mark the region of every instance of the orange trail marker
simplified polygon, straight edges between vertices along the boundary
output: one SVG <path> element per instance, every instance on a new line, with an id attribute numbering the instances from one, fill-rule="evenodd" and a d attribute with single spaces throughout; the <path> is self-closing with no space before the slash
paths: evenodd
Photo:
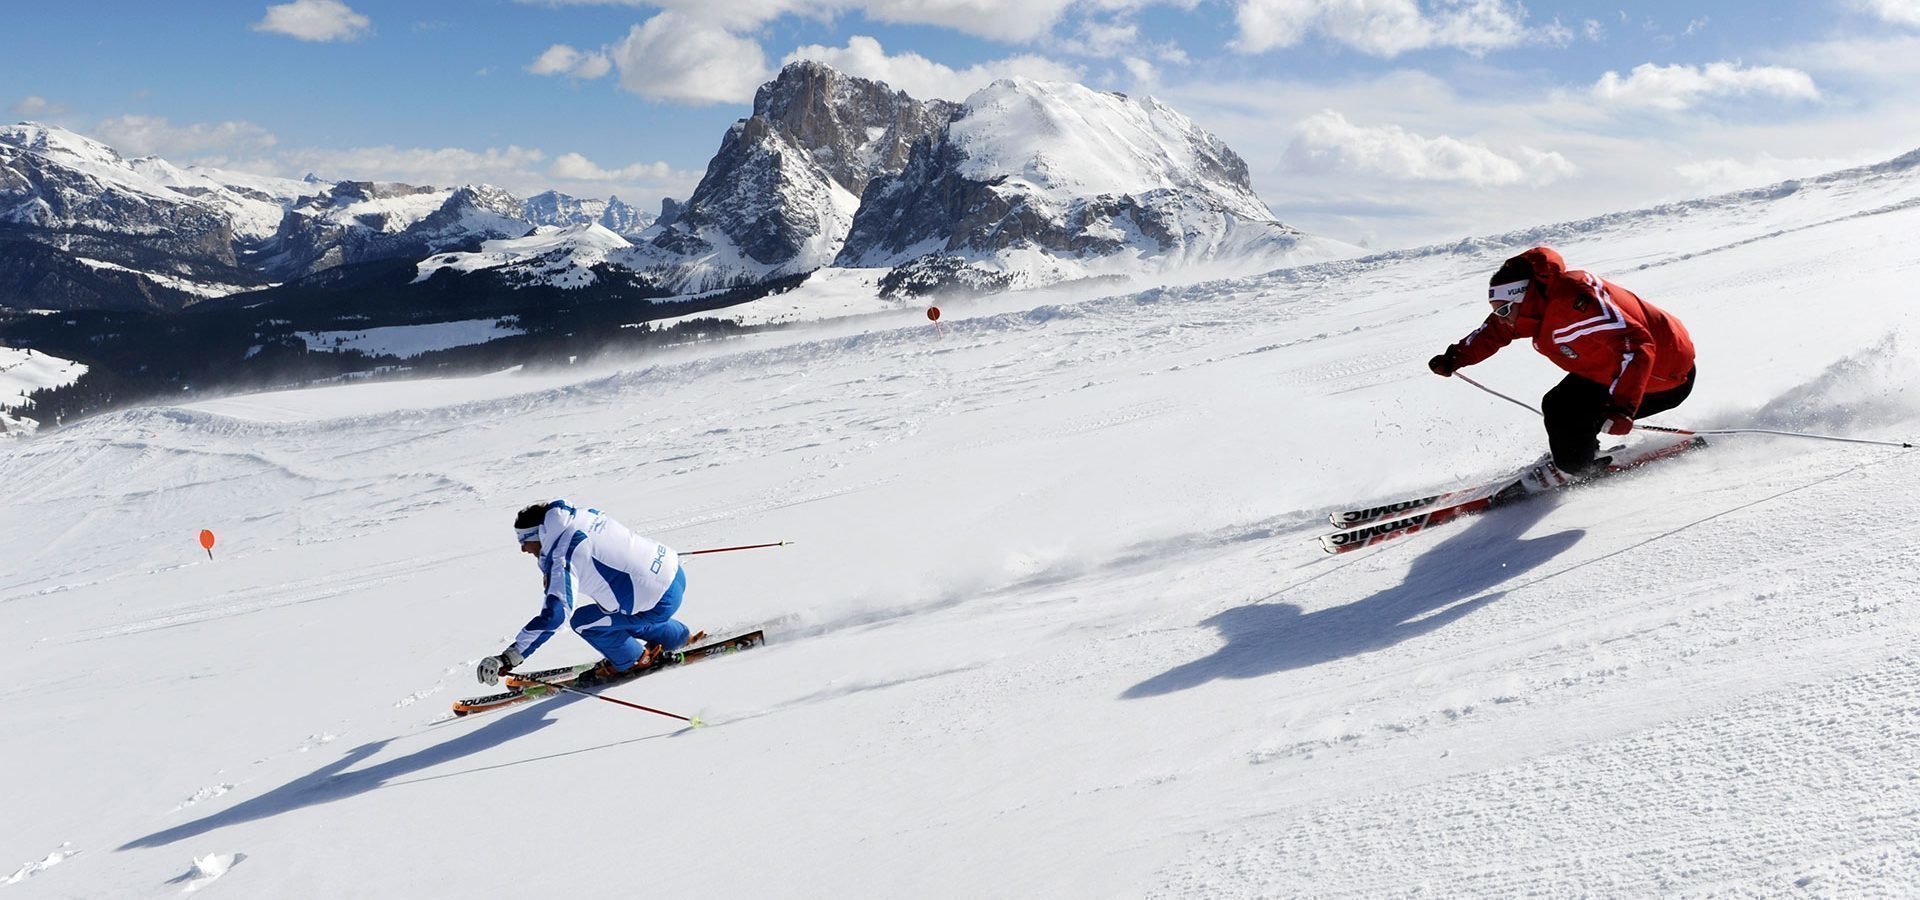
<path id="1" fill-rule="evenodd" d="M 216 540 L 214 533 L 210 530 L 204 529 L 199 534 L 199 541 L 201 546 L 205 549 L 210 560 L 213 558 L 212 549 Z"/>

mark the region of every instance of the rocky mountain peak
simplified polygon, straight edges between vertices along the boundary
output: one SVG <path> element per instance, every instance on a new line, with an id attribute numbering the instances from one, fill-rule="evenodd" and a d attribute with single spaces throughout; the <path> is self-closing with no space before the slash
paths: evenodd
<path id="1" fill-rule="evenodd" d="M 907 292 L 959 287 L 1008 287 L 1226 258 L 1258 265 L 1279 259 L 1335 256 L 1352 248 L 1315 241 L 1280 223 L 1252 190 L 1245 162 L 1224 143 L 1172 108 L 1152 98 L 1097 91 L 1080 85 L 1015 78 L 996 82 L 970 96 L 945 130 L 916 145 L 907 167 L 870 185 L 836 265 L 895 268 L 889 284 Z"/>
<path id="2" fill-rule="evenodd" d="M 743 121 L 745 141 L 757 141 L 777 133 L 794 146 L 809 153 L 837 184 L 859 197 L 874 174 L 897 172 L 905 163 L 913 141 L 945 124 L 958 107 L 946 101 L 919 101 L 881 82 L 848 75 L 816 61 L 794 61 L 756 92 L 753 116 Z"/>
<path id="3" fill-rule="evenodd" d="M 664 214 L 650 245 L 660 253 L 652 268 L 669 282 L 697 291 L 738 279 L 806 271 L 828 264 L 838 252 L 863 194 L 873 179 L 895 173 L 908 161 L 912 144 L 944 128 L 956 107 L 944 101 L 920 102 L 879 82 L 847 75 L 817 62 L 795 62 L 757 92 L 753 115 L 732 125 L 699 185 L 674 217 Z M 717 258 L 742 259 L 731 272 L 714 272 L 705 261 Z M 699 268 L 699 274 L 683 279 L 670 273 L 691 264 Z"/>

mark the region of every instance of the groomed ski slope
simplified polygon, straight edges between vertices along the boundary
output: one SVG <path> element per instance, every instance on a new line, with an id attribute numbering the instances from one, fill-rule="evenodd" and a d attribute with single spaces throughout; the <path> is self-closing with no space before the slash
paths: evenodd
<path id="1" fill-rule="evenodd" d="M 1535 459 L 1543 439 L 1525 412 L 1425 369 L 1424 360 L 1481 319 L 1486 274 L 1537 238 L 1684 317 L 1701 349 L 1699 390 L 1666 424 L 1794 428 L 1911 441 L 1920 431 L 1919 179 L 1910 161 L 1783 189 L 1253 278 L 1114 297 L 1031 294 L 944 306 L 941 332 L 917 310 L 679 348 L 614 370 L 338 387 L 107 414 L 0 451 L 0 757 L 5 759 L 0 878 L 8 897 L 168 897 L 190 889 L 237 897 L 612 896 L 891 897 L 1894 896 L 1920 882 L 1920 452 L 1749 436 L 1609 481 L 1336 559 L 1315 544 L 1329 509 L 1479 480 Z M 453 722 L 445 710 L 538 605 L 538 574 L 507 534 L 515 508 L 564 494 L 684 549 L 786 539 L 794 546 L 692 559 L 685 619 L 712 632 L 765 624 L 768 646 L 616 689 L 617 696 L 710 721 L 698 731 L 614 705 L 569 697 Z M 1556 380 L 1549 363 L 1517 345 L 1471 373 L 1498 388 L 1535 398 Z M 552 664 L 589 656 L 566 632 L 534 658 Z M 211 561 L 194 541 L 202 527 L 220 536 Z"/>

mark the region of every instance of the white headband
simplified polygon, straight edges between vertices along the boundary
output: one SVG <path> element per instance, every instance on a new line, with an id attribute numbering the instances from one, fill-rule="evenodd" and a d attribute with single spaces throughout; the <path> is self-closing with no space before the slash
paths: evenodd
<path id="1" fill-rule="evenodd" d="M 1502 303 L 1517 302 L 1523 299 L 1530 282 L 1525 279 L 1491 286 L 1489 290 L 1488 302 L 1497 304 Z"/>
<path id="2" fill-rule="evenodd" d="M 540 525 L 537 525 L 530 528 L 524 529 L 516 529 L 515 532 L 518 543 L 539 542 Z"/>

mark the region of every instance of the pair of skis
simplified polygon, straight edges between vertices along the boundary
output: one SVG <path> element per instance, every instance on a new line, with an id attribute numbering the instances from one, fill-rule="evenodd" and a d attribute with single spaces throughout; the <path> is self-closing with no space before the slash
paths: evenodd
<path id="1" fill-rule="evenodd" d="M 1329 515 L 1330 522 L 1339 530 L 1319 538 L 1325 551 L 1336 554 L 1350 552 L 1431 528 L 1449 521 L 1565 487 L 1605 477 L 1705 446 L 1705 438 L 1690 436 L 1681 440 L 1656 443 L 1627 453 L 1616 452 L 1601 469 L 1579 478 L 1565 475 L 1546 458 L 1511 477 L 1475 487 L 1465 488 L 1400 502 L 1335 512 Z"/>
<path id="2" fill-rule="evenodd" d="M 451 709 L 455 716 L 466 716 L 560 693 L 554 686 L 568 684 L 598 664 L 584 663 L 521 673 L 510 673 L 504 677 L 509 690 L 494 694 L 455 701 Z M 624 683 L 658 672 L 718 656 L 740 652 L 766 643 L 763 630 L 755 630 L 666 655 L 658 662 L 591 685 L 596 689 Z"/>

